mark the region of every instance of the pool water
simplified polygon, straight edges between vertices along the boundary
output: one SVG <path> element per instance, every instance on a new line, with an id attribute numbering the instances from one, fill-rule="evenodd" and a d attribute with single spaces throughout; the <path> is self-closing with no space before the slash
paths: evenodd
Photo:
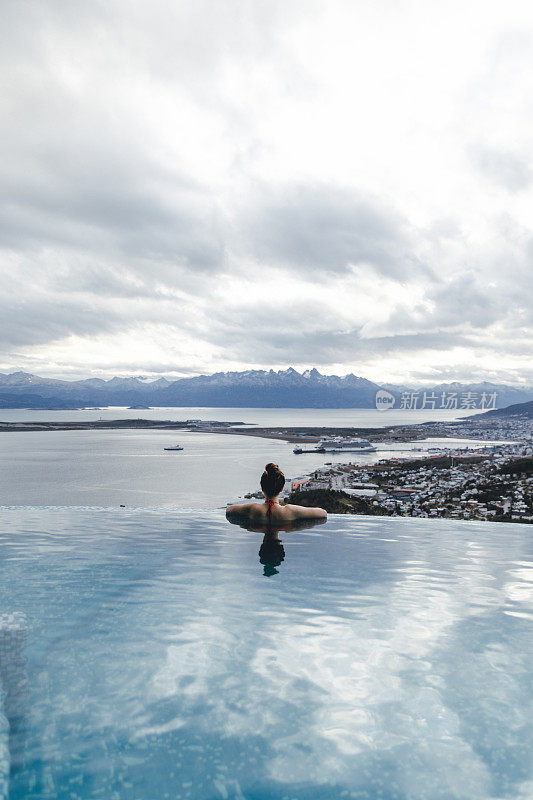
<path id="1" fill-rule="evenodd" d="M 532 798 L 530 716 L 531 540 L 529 525 L 333 516 L 323 526 L 268 535 L 229 524 L 218 512 L 20 508 L 1 511 L 0 680 L 0 797 L 47 798 L 126 800 L 334 800 L 341 798 L 397 800 L 522 799 Z"/>

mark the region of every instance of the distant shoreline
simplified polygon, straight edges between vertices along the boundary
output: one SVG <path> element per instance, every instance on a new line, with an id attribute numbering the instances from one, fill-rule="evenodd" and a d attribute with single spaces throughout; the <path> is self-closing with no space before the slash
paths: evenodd
<path id="1" fill-rule="evenodd" d="M 41 421 L 13 422 L 0 422 L 0 432 L 49 431 L 84 430 L 146 429 L 194 429 L 194 426 L 187 422 L 163 420 L 129 419 L 105 420 L 98 420 L 53 422 Z M 223 428 L 233 426 L 244 425 L 245 423 L 236 421 L 234 422 L 213 422 L 212 425 Z"/>
<path id="2" fill-rule="evenodd" d="M 321 426 L 320 427 L 304 426 L 240 427 L 247 425 L 239 421 L 219 421 L 199 422 L 135 419 L 117 419 L 115 420 L 100 420 L 52 422 L 40 421 L 14 422 L 0 422 L 0 432 L 15 432 L 101 430 L 186 430 L 191 432 L 240 435 L 280 440 L 292 443 L 313 444 L 325 437 L 334 435 L 371 437 L 373 442 L 401 442 L 421 440 L 427 437 L 433 427 L 441 424 L 432 422 L 407 425 L 394 425 L 383 428 Z"/>

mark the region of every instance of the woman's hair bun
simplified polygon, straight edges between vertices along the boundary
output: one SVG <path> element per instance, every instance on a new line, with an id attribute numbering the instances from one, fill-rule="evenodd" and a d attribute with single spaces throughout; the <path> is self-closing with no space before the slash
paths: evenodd
<path id="1" fill-rule="evenodd" d="M 260 484 L 267 497 L 273 497 L 280 493 L 285 484 L 285 478 L 277 464 L 270 462 L 265 466 L 265 470 L 262 474 Z"/>
<path id="2" fill-rule="evenodd" d="M 280 472 L 280 470 L 278 465 L 271 462 L 272 463 L 268 463 L 265 467 L 265 471 L 269 474 L 276 474 L 274 473 Z"/>

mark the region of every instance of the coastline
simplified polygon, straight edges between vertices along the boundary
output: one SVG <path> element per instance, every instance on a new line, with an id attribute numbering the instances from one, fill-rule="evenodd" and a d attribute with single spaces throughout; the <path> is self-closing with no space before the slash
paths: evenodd
<path id="1" fill-rule="evenodd" d="M 186 430 L 192 432 L 238 435 L 280 440 L 292 443 L 316 443 L 322 438 L 330 436 L 369 437 L 372 442 L 399 442 L 416 441 L 427 438 L 433 432 L 438 434 L 440 438 L 447 438 L 448 434 L 440 431 L 444 423 L 438 422 L 428 422 L 406 425 L 395 425 L 379 428 L 374 427 L 300 426 L 275 426 L 249 427 L 242 421 L 220 421 L 198 422 L 123 418 L 111 420 L 61 421 L 48 422 L 44 421 L 0 422 L 0 432 L 62 431 L 75 430 L 125 430 L 129 429 L 168 430 Z"/>

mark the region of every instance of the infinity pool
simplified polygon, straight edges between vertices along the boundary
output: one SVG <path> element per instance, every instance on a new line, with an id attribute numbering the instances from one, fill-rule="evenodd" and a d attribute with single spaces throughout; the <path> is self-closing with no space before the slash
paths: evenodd
<path id="1" fill-rule="evenodd" d="M 218 513 L 32 508 L 1 511 L 0 704 L 0 797 L 35 798 L 130 800 L 335 800 L 340 797 L 373 800 L 531 799 L 532 795 L 528 655 L 531 609 L 530 525 L 332 516 L 324 526 L 269 535 L 231 525 Z"/>

